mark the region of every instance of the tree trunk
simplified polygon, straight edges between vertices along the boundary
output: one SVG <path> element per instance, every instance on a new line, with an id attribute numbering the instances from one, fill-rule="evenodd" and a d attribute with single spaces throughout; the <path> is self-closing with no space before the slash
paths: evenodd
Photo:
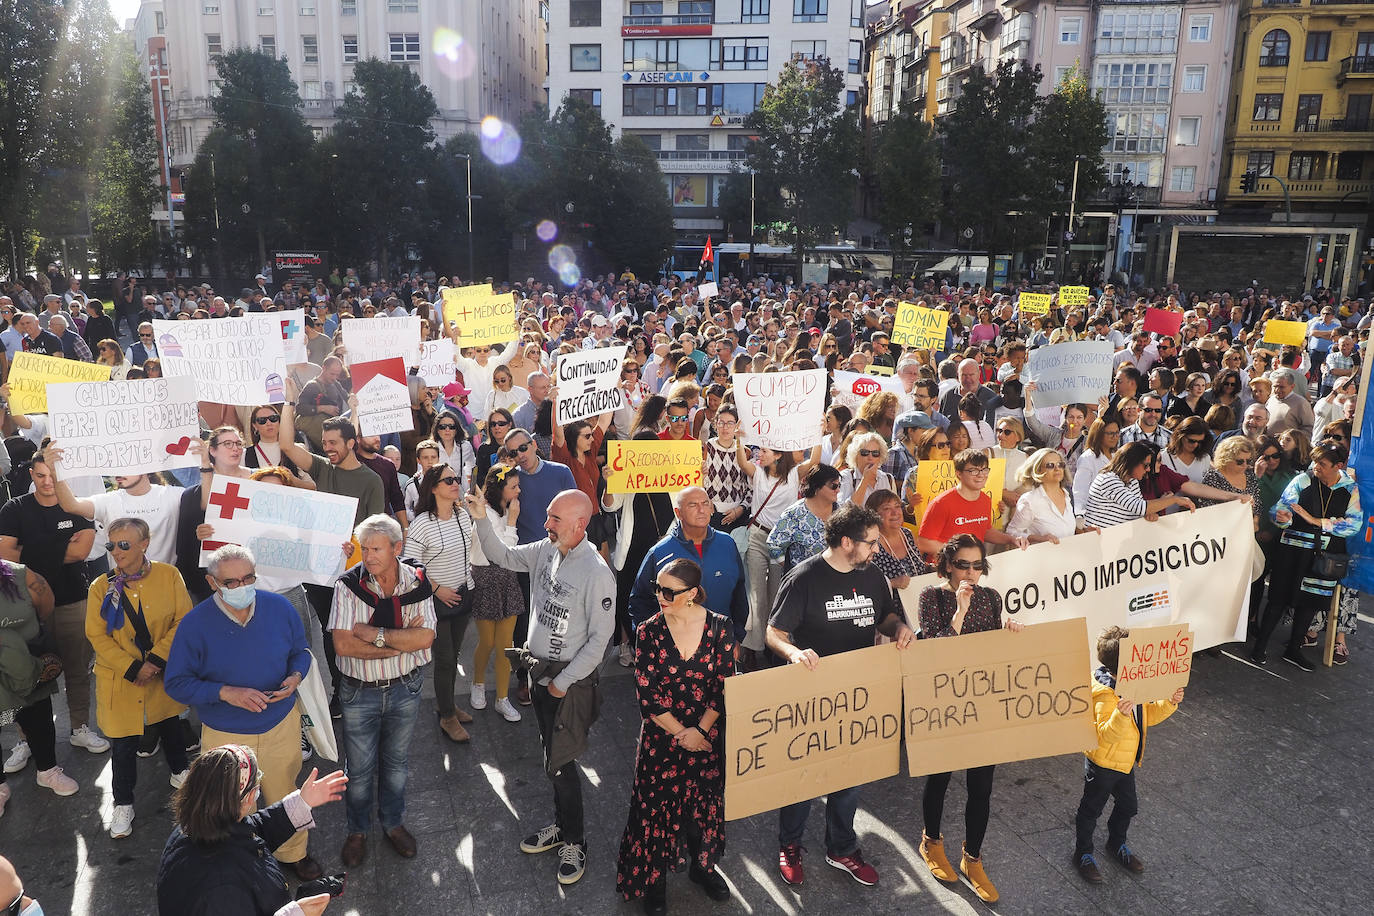
<path id="1" fill-rule="evenodd" d="M 257 228 L 258 250 L 258 262 L 255 266 L 254 273 L 265 268 L 268 262 L 265 244 L 265 236 L 261 222 L 257 222 Z M 226 282 L 221 279 L 221 283 Z"/>

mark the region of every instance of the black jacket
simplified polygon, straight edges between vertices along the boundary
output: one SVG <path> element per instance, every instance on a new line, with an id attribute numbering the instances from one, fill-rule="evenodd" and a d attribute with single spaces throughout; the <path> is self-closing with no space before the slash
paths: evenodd
<path id="1" fill-rule="evenodd" d="M 107 339 L 118 339 L 114 324 L 108 316 L 102 314 L 97 316 L 88 316 L 86 320 L 86 326 L 82 336 L 93 353 L 97 355 L 97 347 L 100 340 Z"/>
<path id="2" fill-rule="evenodd" d="M 233 826 L 227 839 L 211 847 L 197 847 L 176 826 L 168 839 L 158 867 L 157 892 L 159 916 L 270 916 L 292 900 L 282 869 L 270 852 L 290 839 L 295 830 L 282 803 L 278 803 L 254 813 Z"/>

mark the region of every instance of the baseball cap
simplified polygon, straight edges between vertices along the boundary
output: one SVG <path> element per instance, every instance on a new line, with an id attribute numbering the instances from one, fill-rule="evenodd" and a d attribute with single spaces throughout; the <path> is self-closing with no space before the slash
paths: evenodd
<path id="1" fill-rule="evenodd" d="M 592 317 L 591 322 L 591 326 L 596 327 L 607 326 L 609 323 L 608 319 L 604 316 L 599 314 Z"/>
<path id="2" fill-rule="evenodd" d="M 936 424 L 927 413 L 917 410 L 913 410 L 899 415 L 893 422 L 893 436 L 898 438 L 906 429 L 916 429 L 921 430 L 934 428 Z"/>

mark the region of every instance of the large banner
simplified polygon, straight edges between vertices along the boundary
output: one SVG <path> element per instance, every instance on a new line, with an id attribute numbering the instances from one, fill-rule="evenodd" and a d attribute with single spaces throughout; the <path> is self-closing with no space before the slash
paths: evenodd
<path id="1" fill-rule="evenodd" d="M 459 331 L 459 347 L 509 343 L 518 337 L 516 302 L 514 294 L 494 294 L 489 284 L 444 289 L 443 295 L 443 313 L 445 320 Z"/>
<path id="2" fill-rule="evenodd" d="M 606 480 L 608 493 L 649 493 L 676 492 L 690 486 L 702 486 L 702 444 L 696 440 L 611 440 L 606 442 L 607 451 Z"/>
<path id="3" fill-rule="evenodd" d="M 121 381 L 94 381 L 48 385 L 49 433 L 64 455 L 56 471 L 62 480 L 88 475 L 127 476 L 194 466 L 201 460 L 189 450 L 192 442 L 200 436 L 196 383 L 189 377 Z"/>
<path id="4" fill-rule="evenodd" d="M 624 403 L 620 382 L 621 366 L 628 350 L 628 346 L 603 347 L 566 354 L 559 357 L 555 368 L 557 392 L 555 424 L 563 425 L 619 409 Z"/>
<path id="5" fill-rule="evenodd" d="M 175 321 L 156 320 L 152 322 L 165 377 L 193 377 L 199 400 L 221 404 L 251 406 L 282 403 L 285 399 L 286 362 L 281 323 L 275 313 L 253 313 L 245 316 L 208 320 Z"/>
<path id="6" fill-rule="evenodd" d="M 755 445 L 779 451 L 795 451 L 808 449 L 817 444 L 822 436 L 822 419 L 828 378 L 826 368 L 773 373 L 749 373 L 736 377 L 735 394 L 740 426 L 747 445 Z"/>
<path id="7" fill-rule="evenodd" d="M 990 570 L 980 582 L 1001 593 L 1006 610 L 1023 624 L 1085 617 L 1091 641 L 1107 626 L 1156 626 L 1185 621 L 1192 626 L 1196 650 L 1245 639 L 1252 553 L 1255 548 L 1250 505 L 1230 501 L 1213 507 L 1167 515 L 1154 522 L 1140 520 L 1061 540 L 1059 545 L 1044 543 L 991 556 Z M 904 608 L 918 609 L 920 591 L 942 581 L 932 574 L 916 578 L 901 592 Z M 1091 652 L 1085 663 L 1097 664 Z"/>
<path id="8" fill-rule="evenodd" d="M 348 364 L 352 365 L 396 357 L 400 357 L 407 368 L 417 365 L 420 357 L 420 317 L 394 317 L 355 318 L 342 322 L 343 333 L 342 337 Z"/>
<path id="9" fill-rule="evenodd" d="M 823 657 L 814 671 L 798 663 L 726 678 L 726 820 L 735 820 L 896 774 L 900 767 L 902 681 L 899 652 L 894 645 L 884 645 Z"/>
<path id="10" fill-rule="evenodd" d="M 111 367 L 81 361 L 21 351 L 15 354 L 11 363 L 7 380 L 10 388 L 10 412 L 15 415 L 39 414 L 48 412 L 46 391 L 49 384 L 83 381 L 107 381 L 110 377 Z"/>
<path id="11" fill-rule="evenodd" d="M 1113 348 L 1108 341 L 1078 341 L 1038 347 L 1030 351 L 1024 375 L 1038 386 L 1032 398 L 1037 408 L 1082 403 L 1093 403 L 1111 391 Z"/>
<path id="12" fill-rule="evenodd" d="M 308 288 L 313 287 L 315 279 L 329 277 L 328 253 L 320 250 L 304 250 L 298 249 L 291 251 L 273 251 L 272 256 L 272 282 L 280 286 L 289 279 Z"/>

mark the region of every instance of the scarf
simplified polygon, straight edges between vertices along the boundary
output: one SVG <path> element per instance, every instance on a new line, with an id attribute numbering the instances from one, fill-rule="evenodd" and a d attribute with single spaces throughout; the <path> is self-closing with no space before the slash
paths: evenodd
<path id="1" fill-rule="evenodd" d="M 380 596 L 370 585 L 372 577 L 361 563 L 339 579 L 359 600 L 373 610 L 367 624 L 381 628 L 400 629 L 405 627 L 404 607 L 421 603 L 433 595 L 433 589 L 425 574 L 424 568 L 408 560 L 398 561 L 414 569 L 417 579 L 415 586 L 408 593 L 399 593 L 400 583 L 398 579 L 397 593 L 390 596 Z"/>
<path id="2" fill-rule="evenodd" d="M 151 562 L 145 558 L 142 567 L 137 573 L 127 574 L 120 572 L 109 580 L 108 590 L 102 602 L 100 613 L 106 624 L 106 631 L 109 636 L 117 630 L 122 629 L 125 623 L 125 614 L 121 597 L 124 587 L 128 584 L 140 581 L 151 572 Z"/>

